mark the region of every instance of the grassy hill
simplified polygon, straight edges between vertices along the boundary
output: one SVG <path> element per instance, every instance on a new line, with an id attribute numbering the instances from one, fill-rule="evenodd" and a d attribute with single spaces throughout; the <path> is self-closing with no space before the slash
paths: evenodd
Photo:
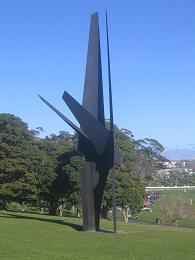
<path id="1" fill-rule="evenodd" d="M 183 198 L 188 202 L 190 203 L 190 199 L 192 199 L 192 207 L 195 213 L 195 191 L 193 190 L 187 190 L 186 192 L 182 191 L 163 191 L 159 194 L 161 194 L 161 199 L 163 195 L 163 200 L 158 201 L 151 205 L 152 211 L 153 212 L 141 212 L 138 216 L 138 220 L 152 222 L 150 223 L 155 223 L 156 218 L 158 218 L 162 217 L 165 224 L 171 224 L 171 219 L 166 215 L 161 213 L 160 208 L 160 206 L 163 201 L 164 200 L 168 200 L 171 197 L 179 197 Z M 190 218 L 192 219 L 186 218 L 185 220 L 185 218 L 178 221 L 178 225 L 181 226 L 187 227 L 191 227 L 195 228 L 195 218 Z"/>
<path id="2" fill-rule="evenodd" d="M 106 232 L 96 233 L 82 232 L 81 219 L 61 217 L 53 217 L 45 215 L 0 211 L 0 259 L 5 260 L 9 259 L 12 260 L 34 259 L 38 260 L 73 259 L 133 259 L 142 259 L 146 260 L 157 259 L 168 259 L 172 260 L 177 259 L 195 259 L 195 249 L 194 245 L 195 237 L 195 229 L 185 228 L 176 228 L 154 225 L 132 224 L 118 223 L 118 228 L 121 232 L 117 234 Z M 104 220 L 101 224 L 103 229 L 108 230 L 112 228 L 112 223 Z"/>

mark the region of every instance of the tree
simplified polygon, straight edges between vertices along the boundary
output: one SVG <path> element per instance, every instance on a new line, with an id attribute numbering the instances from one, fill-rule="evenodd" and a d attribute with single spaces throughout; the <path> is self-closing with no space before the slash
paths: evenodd
<path id="1" fill-rule="evenodd" d="M 0 114 L 0 196 L 3 207 L 5 208 L 7 202 L 15 201 L 21 203 L 35 203 L 43 209 L 43 205 L 47 206 L 50 214 L 56 214 L 56 210 L 60 206 L 61 210 L 65 206 L 75 205 L 80 203 L 79 171 L 84 162 L 84 157 L 77 151 L 78 135 L 72 135 L 66 132 L 62 131 L 57 135 L 53 134 L 44 138 L 39 138 L 38 135 L 43 130 L 40 126 L 34 130 L 29 130 L 27 125 L 19 118 L 9 114 Z M 155 139 L 147 139 L 134 141 L 132 132 L 126 129 L 120 129 L 114 125 L 115 141 L 115 146 L 122 158 L 120 167 L 115 167 L 116 171 L 116 192 L 117 202 L 124 210 L 129 209 L 133 215 L 140 210 L 143 204 L 144 192 L 144 186 L 141 177 L 140 170 L 144 164 L 145 169 L 153 164 L 158 156 L 158 159 L 163 148 Z M 109 208 L 112 206 L 111 177 L 109 174 L 103 200 L 102 211 L 102 216 L 105 217 Z M 107 126 L 109 126 L 109 122 L 106 122 Z"/>
<path id="2" fill-rule="evenodd" d="M 70 134 L 62 131 L 57 135 L 52 135 L 43 139 L 38 138 L 39 131 L 43 131 L 40 127 L 35 130 L 29 130 L 27 124 L 25 123 L 19 118 L 9 114 L 0 114 L 0 190 L 1 206 L 6 209 L 6 204 L 12 201 L 15 201 L 19 203 L 37 203 L 42 209 L 44 205 L 48 206 L 50 214 L 56 214 L 57 207 L 64 201 L 67 203 L 77 203 L 80 197 L 79 190 L 79 180 L 78 176 L 79 166 L 82 162 L 82 158 L 76 150 L 75 143 L 77 139 Z"/>
<path id="3" fill-rule="evenodd" d="M 83 164 L 83 159 L 78 153 L 76 150 L 72 150 L 64 153 L 58 157 L 58 164 L 55 170 L 56 174 L 57 174 L 55 179 L 52 184 L 50 190 L 50 213 L 54 215 L 59 205 L 62 209 L 65 205 L 69 206 L 76 205 L 80 202 L 80 194 L 79 175 L 79 171 Z"/>
<path id="4" fill-rule="evenodd" d="M 39 158 L 39 163 L 37 163 L 35 169 L 36 173 L 37 183 L 38 204 L 41 209 L 42 214 L 44 212 L 44 208 L 47 207 L 49 208 L 49 212 L 53 210 L 50 210 L 51 206 L 50 199 L 51 188 L 57 176 L 55 169 L 57 166 L 57 156 L 59 156 L 62 152 L 62 151 L 59 146 L 59 145 L 54 142 L 53 142 L 47 138 L 48 139 L 37 139 L 35 142 L 36 147 L 38 148 Z"/>
<path id="5" fill-rule="evenodd" d="M 6 209 L 6 204 L 11 201 L 15 201 L 20 203 L 25 202 L 31 202 L 37 200 L 36 187 L 36 179 L 33 165 L 37 159 L 37 148 L 33 146 L 33 135 L 28 129 L 27 125 L 21 119 L 10 114 L 0 114 L 0 190 L 1 206 Z"/>
<path id="6" fill-rule="evenodd" d="M 143 206 L 143 201 L 145 193 L 144 185 L 143 184 L 140 180 L 139 178 L 135 178 L 130 175 L 127 172 L 123 171 L 121 171 L 119 167 L 115 172 L 116 176 L 116 191 L 115 189 L 116 195 L 116 202 L 117 206 L 121 207 L 125 222 L 128 222 L 128 214 L 129 210 L 132 215 L 133 215 L 139 212 Z M 102 218 L 107 218 L 108 210 L 113 207 L 112 206 L 112 183 L 111 174 L 110 172 L 108 179 L 105 190 L 103 198 L 102 211 Z"/>
<path id="7" fill-rule="evenodd" d="M 52 141 L 53 141 L 64 147 L 66 150 L 71 148 L 75 148 L 75 146 L 73 140 L 73 135 L 72 135 L 69 133 L 64 131 L 60 131 L 58 135 L 54 134 L 51 134 L 49 139 Z"/>
<path id="8" fill-rule="evenodd" d="M 175 196 L 166 200 L 165 198 L 164 202 L 161 205 L 161 211 L 167 215 L 171 218 L 172 224 L 174 226 L 176 226 L 178 220 L 189 217 L 193 215 L 192 206 L 190 205 L 190 201 L 188 201 L 181 197 Z"/>
<path id="9" fill-rule="evenodd" d="M 50 214 L 55 215 L 59 206 L 61 214 L 62 214 L 64 206 L 73 205 L 77 204 L 80 200 L 79 175 L 79 170 L 82 165 L 83 161 L 82 156 L 78 152 L 75 146 L 75 137 L 66 132 L 61 131 L 58 136 L 53 134 L 49 137 L 42 139 L 38 140 L 38 145 L 40 150 L 45 152 L 51 163 L 52 167 L 45 169 L 40 176 L 38 181 L 41 200 L 45 201 L 48 206 Z"/>
<path id="10" fill-rule="evenodd" d="M 115 142 L 115 147 L 121 158 L 121 163 L 120 168 L 132 175 L 133 174 L 132 169 L 133 162 L 134 150 L 133 136 L 132 132 L 126 129 L 119 129 L 115 124 L 114 128 Z"/>
<path id="11" fill-rule="evenodd" d="M 152 180 L 155 171 L 158 167 L 158 162 L 161 161 L 167 161 L 167 159 L 163 156 L 161 154 L 164 150 L 164 148 L 157 140 L 149 138 L 143 138 L 145 139 L 134 140 L 134 160 L 133 158 L 134 164 L 134 171 L 141 177 L 146 179 L 147 180 Z"/>
<path id="12" fill-rule="evenodd" d="M 115 167 L 116 183 L 116 197 L 117 205 L 122 208 L 124 218 L 127 223 L 128 219 L 128 211 L 130 210 L 131 214 L 136 214 L 134 213 L 139 212 L 143 205 L 143 201 L 145 192 L 143 183 L 138 175 L 137 177 L 132 170 L 134 162 L 133 160 L 134 150 L 133 136 L 130 130 L 124 129 L 120 129 L 116 126 L 114 127 L 115 137 L 115 146 L 119 153 L 121 158 L 122 158 L 120 167 Z M 103 218 L 107 218 L 108 211 L 112 206 L 112 186 L 111 173 L 109 173 L 107 182 L 103 198 L 102 210 L 101 215 Z"/>

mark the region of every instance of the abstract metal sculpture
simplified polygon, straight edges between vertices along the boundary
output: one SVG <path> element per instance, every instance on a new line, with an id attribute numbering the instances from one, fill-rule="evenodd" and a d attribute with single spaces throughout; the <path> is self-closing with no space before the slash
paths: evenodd
<path id="1" fill-rule="evenodd" d="M 108 173 L 114 164 L 114 146 L 113 123 L 112 94 L 111 85 L 110 65 L 109 48 L 108 35 L 107 16 L 106 18 L 107 40 L 108 64 L 109 92 L 110 114 L 110 130 L 105 127 L 104 107 L 103 94 L 102 73 L 101 62 L 100 39 L 99 32 L 98 13 L 93 13 L 91 18 L 86 69 L 84 88 L 83 99 L 82 106 L 70 95 L 65 91 L 62 98 L 65 102 L 79 123 L 81 128 L 79 128 L 48 102 L 40 96 L 41 100 L 45 103 L 79 134 L 79 142 L 78 149 L 82 152 L 85 157 L 86 162 L 84 167 L 80 173 L 80 180 L 83 214 L 83 225 L 85 231 L 98 231 L 99 227 L 101 206 L 102 199 Z"/>

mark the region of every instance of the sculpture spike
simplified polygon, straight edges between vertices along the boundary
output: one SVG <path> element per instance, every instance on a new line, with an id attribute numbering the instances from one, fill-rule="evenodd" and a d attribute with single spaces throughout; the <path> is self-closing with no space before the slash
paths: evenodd
<path id="1" fill-rule="evenodd" d="M 107 44 L 107 51 L 108 67 L 108 73 L 109 89 L 109 99 L 110 115 L 110 130 L 114 131 L 113 130 L 113 113 L 112 96 L 112 87 L 111 76 L 110 59 L 109 42 L 108 24 L 107 13 L 107 11 L 106 14 L 106 28 Z"/>
<path id="2" fill-rule="evenodd" d="M 95 148 L 97 152 L 101 155 L 102 155 L 105 149 L 105 147 L 108 141 L 109 135 L 109 130 L 108 130 L 97 120 L 82 106 L 67 92 L 65 91 L 62 98 L 65 102 L 75 117 L 82 127 L 82 129 L 91 141 Z"/>
<path id="3" fill-rule="evenodd" d="M 91 15 L 90 29 L 89 38 L 87 58 L 86 67 L 84 87 L 83 100 L 82 104 L 84 108 L 94 116 L 97 120 L 103 124 L 105 123 L 104 112 L 103 90 L 102 77 L 101 56 L 100 43 L 99 28 L 99 24 L 98 13 L 96 12 Z"/>
<path id="4" fill-rule="evenodd" d="M 42 101 L 49 107 L 59 116 L 71 127 L 79 134 L 80 134 L 84 137 L 88 139 L 89 139 L 85 133 L 73 123 L 65 116 L 58 110 L 46 100 L 41 96 L 38 94 L 37 94 Z"/>
<path id="5" fill-rule="evenodd" d="M 78 150 L 82 152 L 86 159 L 86 163 L 83 170 L 81 170 L 81 188 L 83 212 L 83 222 L 84 230 L 98 231 L 99 229 L 101 205 L 107 177 L 109 170 L 113 167 L 114 159 L 114 145 L 113 122 L 112 94 L 110 64 L 109 44 L 108 33 L 108 25 L 106 25 L 107 33 L 108 70 L 109 84 L 110 125 L 110 130 L 105 128 L 105 126 L 103 92 L 101 58 L 98 13 L 93 13 L 91 19 L 88 49 L 83 97 L 82 106 L 72 97 L 66 92 L 64 92 L 63 98 L 66 103 L 76 118 L 80 125 L 80 129 L 75 125 L 59 111 L 43 98 L 39 95 L 42 101 L 46 104 L 79 134 Z"/>

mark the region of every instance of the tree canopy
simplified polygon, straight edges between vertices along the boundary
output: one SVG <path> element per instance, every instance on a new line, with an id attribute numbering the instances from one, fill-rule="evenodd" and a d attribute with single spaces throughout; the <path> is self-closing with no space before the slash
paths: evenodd
<path id="1" fill-rule="evenodd" d="M 58 134 L 53 134 L 40 139 L 39 132 L 44 130 L 40 127 L 34 130 L 29 130 L 27 124 L 23 122 L 20 118 L 10 114 L 0 114 L 0 199 L 1 207 L 6 208 L 10 202 L 27 203 L 43 208 L 44 207 L 48 208 L 50 214 L 56 214 L 57 208 L 61 205 L 68 207 L 80 204 L 80 195 L 79 172 L 84 163 L 84 159 L 77 149 L 78 138 L 76 134 L 72 135 L 68 132 L 62 131 Z M 154 170 L 155 166 L 154 162 L 161 157 L 163 146 L 153 139 L 134 140 L 132 132 L 126 129 L 120 129 L 114 125 L 115 139 L 115 146 L 121 158 L 121 165 L 116 167 L 116 191 L 117 205 L 126 208 L 128 207 L 132 214 L 138 212 L 143 205 L 144 191 L 144 178 Z M 102 215 L 105 216 L 107 211 L 112 205 L 111 179 L 111 175 L 109 175 L 104 195 L 102 209 Z"/>

